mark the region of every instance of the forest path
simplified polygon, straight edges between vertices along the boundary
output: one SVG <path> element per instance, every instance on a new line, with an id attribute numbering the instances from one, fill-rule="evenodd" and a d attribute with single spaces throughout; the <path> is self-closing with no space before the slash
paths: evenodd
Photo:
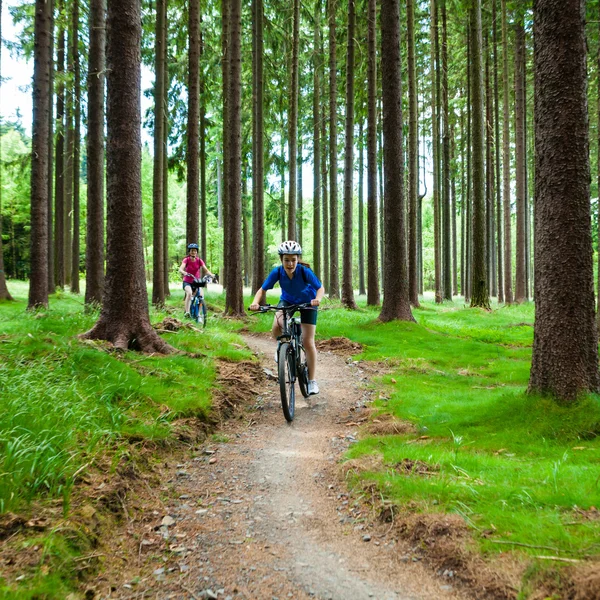
<path id="1" fill-rule="evenodd" d="M 129 534 L 137 537 L 140 549 L 137 557 L 120 556 L 124 564 L 117 572 L 101 574 L 97 590 L 102 598 L 178 598 L 267 599 L 398 600 L 461 599 L 460 592 L 428 572 L 408 545 L 386 534 L 387 526 L 379 525 L 347 496 L 335 465 L 356 435 L 356 414 L 362 410 L 368 392 L 364 386 L 366 377 L 358 365 L 330 352 L 320 352 L 317 377 L 321 393 L 306 400 L 297 398 L 295 422 L 287 424 L 281 411 L 278 382 L 269 378 L 250 421 L 243 424 L 238 421 L 226 422 L 217 437 L 203 444 L 198 455 L 170 469 L 171 480 L 161 489 L 164 507 L 146 516 L 146 524 L 130 523 Z M 245 336 L 245 340 L 265 368 L 275 374 L 274 342 L 266 336 Z"/>

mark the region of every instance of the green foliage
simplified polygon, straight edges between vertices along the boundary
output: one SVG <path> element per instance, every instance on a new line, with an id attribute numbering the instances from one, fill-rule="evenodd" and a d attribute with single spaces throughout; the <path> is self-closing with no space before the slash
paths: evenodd
<path id="1" fill-rule="evenodd" d="M 98 314 L 85 314 L 80 297 L 65 293 L 56 294 L 50 299 L 51 311 L 34 314 L 26 311 L 26 287 L 13 281 L 11 289 L 18 302 L 3 303 L 0 318 L 0 386 L 2 390 L 3 408 L 0 421 L 0 512 L 18 509 L 37 498 L 62 498 L 66 508 L 75 473 L 92 465 L 100 454 L 114 452 L 129 440 L 142 440 L 158 443 L 170 436 L 171 424 L 175 419 L 194 416 L 205 420 L 211 408 L 211 390 L 215 377 L 214 358 L 218 356 L 239 357 L 240 351 L 231 346 L 233 334 L 212 328 L 203 333 L 183 331 L 169 341 L 185 352 L 202 354 L 198 359 L 183 354 L 166 357 L 143 356 L 133 353 L 122 355 L 103 350 L 101 345 L 79 340 L 76 336 L 92 327 Z M 151 312 L 151 320 L 161 320 L 166 314 Z M 174 293 L 171 301 L 178 304 L 182 298 Z"/>
<path id="2" fill-rule="evenodd" d="M 376 320 L 378 309 L 362 308 L 358 311 L 320 311 L 318 336 L 345 335 L 365 345 L 362 359 L 382 361 L 389 373 L 379 379 L 384 389 L 377 404 L 381 412 L 415 424 L 417 435 L 366 437 L 350 449 L 349 458 L 380 453 L 386 469 L 360 476 L 377 483 L 385 497 L 400 505 L 408 505 L 427 512 L 456 512 L 466 519 L 484 552 L 507 551 L 515 543 L 539 547 L 524 550 L 537 555 L 542 545 L 562 556 L 579 557 L 598 553 L 599 522 L 586 520 L 579 512 L 600 504 L 600 488 L 597 475 L 600 458 L 600 400 L 597 396 L 584 397 L 574 406 L 561 406 L 550 399 L 526 394 L 531 356 L 533 304 L 499 308 L 489 313 L 450 305 L 437 306 L 425 301 L 422 308 L 414 311 L 418 324 L 394 322 L 383 325 Z M 426 463 L 430 474 L 407 473 L 397 466 L 405 459 Z"/>

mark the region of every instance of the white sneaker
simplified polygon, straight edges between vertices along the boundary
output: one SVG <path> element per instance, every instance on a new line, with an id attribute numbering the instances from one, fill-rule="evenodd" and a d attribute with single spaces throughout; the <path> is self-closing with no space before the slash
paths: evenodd
<path id="1" fill-rule="evenodd" d="M 308 391 L 309 395 L 314 395 L 319 394 L 319 388 L 317 384 L 316 380 L 310 380 L 308 383 Z"/>

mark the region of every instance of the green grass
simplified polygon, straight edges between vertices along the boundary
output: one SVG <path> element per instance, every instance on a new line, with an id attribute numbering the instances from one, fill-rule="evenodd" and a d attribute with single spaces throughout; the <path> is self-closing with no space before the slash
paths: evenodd
<path id="1" fill-rule="evenodd" d="M 428 302 L 414 312 L 417 323 L 378 323 L 378 310 L 361 306 L 357 313 L 341 310 L 320 312 L 318 336 L 344 335 L 365 345 L 362 359 L 388 362 L 390 373 L 380 379 L 390 400 L 377 402 L 381 411 L 414 423 L 419 435 L 367 437 L 350 449 L 348 459 L 372 453 L 381 453 L 385 467 L 381 472 L 364 474 L 363 479 L 376 481 L 385 497 L 400 505 L 418 506 L 422 511 L 459 513 L 470 524 L 483 552 L 506 551 L 511 545 L 499 544 L 498 540 L 547 548 L 514 547 L 535 555 L 556 553 L 561 556 L 576 558 L 600 554 L 600 522 L 582 519 L 578 510 L 600 506 L 600 397 L 591 394 L 572 406 L 561 406 L 550 399 L 526 394 L 530 366 L 534 313 L 532 304 L 499 308 L 489 313 L 449 304 L 438 307 Z M 436 474 L 426 477 L 417 474 L 407 475 L 394 467 L 404 459 L 419 460 L 431 465 Z"/>

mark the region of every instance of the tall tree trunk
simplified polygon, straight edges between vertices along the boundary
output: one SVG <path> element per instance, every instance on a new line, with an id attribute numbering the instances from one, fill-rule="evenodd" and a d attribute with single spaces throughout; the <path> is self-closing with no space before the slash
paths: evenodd
<path id="1" fill-rule="evenodd" d="M 79 0 L 73 0 L 72 25 L 72 48 L 74 83 L 73 92 L 73 116 L 74 120 L 73 135 L 73 224 L 72 250 L 71 279 L 71 293 L 80 293 L 79 278 L 80 246 L 80 151 L 81 97 L 81 80 L 79 56 Z"/>
<path id="2" fill-rule="evenodd" d="M 473 189 L 472 158 L 472 134 L 473 130 L 472 125 L 472 71 L 471 67 L 472 47 L 472 39 L 470 22 L 471 18 L 469 14 L 468 21 L 469 23 L 467 37 L 467 139 L 466 152 L 467 162 L 466 202 L 465 269 L 465 302 L 470 303 L 472 291 L 472 246 L 473 220 L 472 193 Z"/>
<path id="3" fill-rule="evenodd" d="M 368 52 L 368 115 L 367 138 L 367 194 L 368 216 L 367 255 L 367 305 L 375 306 L 380 305 L 379 280 L 378 245 L 378 218 L 377 195 L 377 58 L 376 50 L 377 40 L 377 4 L 376 0 L 368 0 L 368 34 L 367 38 Z"/>
<path id="4" fill-rule="evenodd" d="M 206 186 L 206 112 L 205 89 L 205 75 L 201 72 L 200 79 L 200 216 L 201 222 L 200 245 L 201 255 L 206 261 L 207 253 L 207 225 L 206 221 L 207 217 L 206 196 L 207 191 Z M 204 43 L 202 33 L 202 20 L 200 20 L 201 25 L 200 36 L 200 47 L 201 55 L 204 55 Z"/>
<path id="5" fill-rule="evenodd" d="M 329 240 L 330 250 L 329 263 L 330 269 L 329 294 L 330 298 L 339 298 L 340 294 L 339 285 L 338 227 L 338 202 L 337 179 L 338 172 L 337 159 L 337 67 L 336 50 L 337 46 L 336 39 L 336 14 L 337 0 L 328 0 L 329 44 L 329 123 L 330 127 L 329 148 L 330 210 L 330 230 Z"/>
<path id="6" fill-rule="evenodd" d="M 456 186 L 457 173 L 456 162 L 455 122 L 453 122 L 451 129 L 451 138 L 450 161 L 452 166 L 451 189 L 451 213 L 452 247 L 452 289 L 454 295 L 458 295 L 458 265 L 457 248 L 458 244 L 457 239 L 457 204 L 456 197 L 457 197 Z"/>
<path id="7" fill-rule="evenodd" d="M 467 263 L 466 249 L 466 191 L 465 146 L 465 140 L 466 134 L 464 120 L 465 109 L 461 107 L 460 118 L 460 145 L 461 167 L 461 203 L 460 207 L 461 219 L 461 253 L 460 276 L 460 291 L 462 296 L 466 297 L 466 261 Z"/>
<path id="8" fill-rule="evenodd" d="M 598 366 L 598 336 L 594 313 L 593 259 L 590 202 L 590 178 L 585 29 L 585 0 L 534 0 L 535 39 L 534 60 L 535 82 L 535 138 L 536 152 L 535 175 L 535 290 L 536 312 L 532 361 L 529 391 L 554 395 L 559 400 L 574 402 L 580 393 L 598 392 L 600 385 Z"/>
<path id="9" fill-rule="evenodd" d="M 11 300 L 13 299 L 8 290 L 6 282 L 6 274 L 4 268 L 3 241 L 2 234 L 2 196 L 1 173 L 1 168 L 0 171 L 0 300 Z M 1 30 L 2 0 L 0 0 L 0 55 L 1 53 L 2 39 Z M 2 84 L 1 73 L 0 73 L 0 88 Z M 1 153 L 1 146 L 0 151 Z"/>
<path id="10" fill-rule="evenodd" d="M 188 28 L 189 40 L 188 65 L 188 116 L 186 142 L 187 146 L 187 199 L 186 222 L 186 237 L 187 243 L 197 243 L 199 239 L 199 152 L 200 130 L 199 126 L 200 108 L 200 0 L 189 0 L 188 8 L 189 12 Z"/>
<path id="11" fill-rule="evenodd" d="M 288 137 L 289 174 L 288 197 L 288 206 L 287 239 L 292 240 L 297 240 L 296 206 L 297 182 L 297 144 L 299 76 L 298 76 L 299 42 L 300 0 L 293 0 L 293 30 L 291 75 L 289 104 Z"/>
<path id="12" fill-rule="evenodd" d="M 486 266 L 488 274 L 488 288 L 493 296 L 497 295 L 496 281 L 495 220 L 494 202 L 495 194 L 494 184 L 495 178 L 493 155 L 493 148 L 494 144 L 493 135 L 493 108 L 490 71 L 491 58 L 490 54 L 491 52 L 488 35 L 486 30 L 485 50 L 486 54 L 485 77 L 485 91 L 486 95 L 485 106 L 486 116 L 485 118 L 486 148 L 486 245 L 487 259 Z"/>
<path id="13" fill-rule="evenodd" d="M 449 104 L 448 77 L 448 46 L 446 0 L 442 0 L 441 6 L 442 20 L 442 100 L 441 98 L 443 121 L 442 152 L 443 156 L 442 216 L 443 252 L 443 299 L 452 301 L 451 221 L 450 143 Z"/>
<path id="14" fill-rule="evenodd" d="M 408 64 L 409 128 L 408 153 L 409 157 L 408 164 L 408 213 L 409 217 L 408 232 L 408 266 L 409 298 L 413 307 L 420 307 L 418 295 L 419 291 L 417 249 L 417 232 L 418 184 L 418 104 L 415 57 L 414 0 L 407 0 L 407 30 Z"/>
<path id="15" fill-rule="evenodd" d="M 50 92 L 49 86 L 50 68 L 50 41 L 51 3 L 44 0 L 36 0 L 35 5 L 34 38 L 34 66 L 32 99 L 33 109 L 32 132 L 31 173 L 31 212 L 30 280 L 28 310 L 48 306 L 48 262 L 47 251 L 48 229 L 48 155 L 47 151 L 49 130 L 49 118 Z"/>
<path id="16" fill-rule="evenodd" d="M 320 95 L 321 51 L 322 53 L 320 32 L 321 28 L 321 1 L 317 0 L 315 4 L 313 58 L 313 270 L 317 276 L 321 277 L 321 178 L 321 147 L 320 128 L 321 124 Z"/>
<path id="17" fill-rule="evenodd" d="M 432 152 L 433 172 L 433 190 L 432 197 L 434 217 L 434 260 L 435 282 L 435 300 L 437 304 L 442 302 L 442 278 L 440 245 L 439 182 L 440 177 L 439 168 L 439 141 L 437 83 L 436 53 L 437 27 L 437 13 L 436 0 L 430 0 L 430 15 L 431 25 L 430 29 L 431 41 L 430 69 L 431 75 Z"/>
<path id="18" fill-rule="evenodd" d="M 165 298 L 170 297 L 169 284 L 169 258 L 168 213 L 168 198 L 169 194 L 168 181 L 168 177 L 169 171 L 168 167 L 169 161 L 167 143 L 169 136 L 168 101 L 168 90 L 169 80 L 167 55 L 166 50 L 168 45 L 165 43 L 165 95 L 165 110 L 163 114 L 164 125 L 163 126 L 165 142 L 163 148 L 164 153 L 163 160 L 163 199 L 162 203 L 163 217 L 163 271 L 164 290 Z"/>
<path id="19" fill-rule="evenodd" d="M 303 246 L 303 220 L 304 216 L 303 201 L 303 178 L 302 174 L 303 166 L 303 143 L 301 134 L 298 132 L 298 140 L 297 144 L 298 148 L 296 171 L 297 169 L 297 205 L 296 218 L 297 240 L 300 245 Z"/>
<path id="20" fill-rule="evenodd" d="M 228 198 L 226 232 L 227 230 L 226 244 L 229 248 L 228 259 L 225 269 L 227 273 L 227 285 L 225 314 L 231 316 L 244 316 L 241 254 L 241 220 L 242 216 L 241 179 L 241 73 L 241 40 L 242 36 L 241 19 L 241 0 L 231 0 L 231 7 L 229 27 L 229 74 L 228 119 L 227 130 L 229 135 L 228 152 L 229 156 L 228 175 Z"/>
<path id="21" fill-rule="evenodd" d="M 353 205 L 354 187 L 353 182 L 354 164 L 354 42 L 356 17 L 355 12 L 355 0 L 348 0 L 348 24 L 346 70 L 345 138 L 344 169 L 343 244 L 342 295 L 341 300 L 345 307 L 351 309 L 357 309 L 354 299 L 353 278 Z"/>
<path id="22" fill-rule="evenodd" d="M 57 89 L 56 116 L 55 175 L 54 246 L 54 279 L 56 287 L 60 289 L 64 288 L 66 276 L 65 271 L 65 166 L 65 85 L 64 81 L 65 63 L 65 35 L 63 14 L 64 0 L 58 0 L 57 4 L 58 22 L 58 34 L 56 71 L 58 83 Z"/>
<path id="23" fill-rule="evenodd" d="M 148 300 L 145 277 L 142 237 L 141 157 L 140 105 L 141 69 L 141 13 L 140 0 L 108 0 L 107 11 L 107 231 L 107 267 L 102 309 L 98 322 L 82 338 L 107 340 L 120 350 L 133 349 L 148 352 L 168 353 L 173 349 L 161 339 L 149 323 Z"/>
<path id="24" fill-rule="evenodd" d="M 73 242 L 72 235 L 73 213 L 73 193 L 74 171 L 73 159 L 74 153 L 74 138 L 73 115 L 74 111 L 73 72 L 74 58 L 73 54 L 72 29 L 68 29 L 66 53 L 67 53 L 67 70 L 66 99 L 65 103 L 66 107 L 65 167 L 65 215 L 64 219 L 65 231 L 64 235 L 65 273 L 65 283 L 70 286 L 72 282 L 72 248 Z M 69 3 L 65 2 L 65 19 L 72 14 L 69 10 Z"/>
<path id="25" fill-rule="evenodd" d="M 523 60 L 525 31 L 524 30 L 523 15 L 518 15 L 515 24 L 515 130 L 516 186 L 517 226 L 516 237 L 516 275 L 515 298 L 516 302 L 522 302 L 527 299 L 525 266 L 526 256 L 526 229 L 525 196 L 525 180 L 524 175 L 525 163 L 524 98 L 523 89 L 524 83 Z"/>
<path id="26" fill-rule="evenodd" d="M 359 127 L 359 137 L 358 141 L 359 157 L 359 164 L 358 168 L 359 172 L 358 187 L 358 236 L 359 244 L 358 253 L 359 295 L 366 295 L 365 275 L 365 252 L 364 243 L 365 239 L 364 218 L 364 120 L 363 113 L 361 110 L 361 115 Z"/>
<path id="27" fill-rule="evenodd" d="M 471 0 L 470 8 L 472 52 L 471 64 L 472 74 L 472 87 L 473 175 L 473 235 L 472 270 L 472 286 L 471 307 L 490 308 L 485 257 L 485 198 L 484 121 L 482 45 L 481 0 Z"/>
<path id="28" fill-rule="evenodd" d="M 252 183 L 253 193 L 253 267 L 252 290 L 258 290 L 265 278 L 265 262 L 264 258 L 265 246 L 264 185 L 264 112 L 263 45 L 263 0 L 253 0 L 253 9 L 254 51 L 253 60 L 254 68 L 253 77 L 254 91 L 253 96 L 254 102 L 253 117 L 253 179 Z"/>
<path id="29" fill-rule="evenodd" d="M 153 180 L 153 274 L 152 303 L 157 306 L 162 306 L 165 300 L 164 279 L 164 256 L 163 233 L 164 224 L 163 211 L 163 169 L 165 169 L 165 141 L 164 122 L 165 74 L 163 45 L 166 40 L 165 28 L 166 0 L 157 0 L 156 7 L 155 52 L 154 119 L 154 157 Z"/>
<path id="30" fill-rule="evenodd" d="M 498 53 L 498 29 L 497 0 L 493 0 L 492 5 L 493 35 L 493 50 L 494 58 L 493 65 L 494 93 L 494 122 L 495 142 L 494 149 L 495 171 L 495 187 L 496 195 L 495 199 L 496 213 L 497 253 L 497 279 L 498 303 L 504 303 L 503 251 L 502 240 L 503 240 L 502 229 L 502 207 L 500 161 L 500 119 L 499 114 Z"/>
<path id="31" fill-rule="evenodd" d="M 511 304 L 513 300 L 512 283 L 512 251 L 511 228 L 510 181 L 510 132 L 509 109 L 509 81 L 508 58 L 508 33 L 506 0 L 501 0 L 502 22 L 503 71 L 503 207 L 504 229 L 504 300 L 506 304 Z"/>
<path id="32" fill-rule="evenodd" d="M 223 112 L 222 117 L 223 121 L 222 136 L 223 143 L 222 164 L 222 212 L 223 234 L 224 245 L 223 250 L 223 263 L 224 267 L 223 271 L 220 275 L 220 281 L 224 288 L 227 289 L 229 272 L 226 265 L 230 263 L 229 255 L 230 249 L 226 241 L 229 235 L 227 230 L 229 222 L 227 213 L 229 205 L 229 200 L 228 196 L 229 190 L 229 132 L 227 129 L 229 121 L 229 97 L 230 75 L 230 22 L 231 0 L 221 0 L 222 22 L 222 94 Z"/>
<path id="33" fill-rule="evenodd" d="M 323 61 L 322 79 L 323 85 L 323 101 L 321 109 L 321 138 L 325 151 L 321 152 L 322 199 L 322 228 L 323 250 L 323 262 L 322 269 L 324 290 L 328 293 L 329 289 L 330 264 L 329 257 L 329 216 L 328 187 L 329 177 L 327 159 L 328 155 L 327 148 L 327 116 L 328 112 L 327 99 L 325 92 L 326 85 L 325 80 L 325 66 Z"/>
<path id="34" fill-rule="evenodd" d="M 400 0 L 382 0 L 381 8 L 382 56 L 386 57 L 382 65 L 383 132 L 384 136 L 385 238 L 386 248 L 384 262 L 384 299 L 379 319 L 385 322 L 397 319 L 414 322 L 410 306 L 408 291 L 405 220 L 402 102 L 401 57 L 400 50 Z"/>
<path id="35" fill-rule="evenodd" d="M 87 148 L 87 210 L 86 269 L 86 284 L 85 301 L 86 305 L 100 305 L 104 286 L 104 97 L 105 65 L 105 20 L 106 0 L 91 0 L 89 21 L 90 41 L 88 84 L 88 125 Z"/>
<path id="36" fill-rule="evenodd" d="M 47 249 L 48 261 L 48 294 L 54 293 L 56 288 L 54 278 L 54 253 L 53 222 L 54 218 L 53 211 L 53 184 L 54 156 L 54 116 L 53 112 L 54 98 L 54 14 L 55 3 L 54 0 L 50 0 L 50 43 L 49 54 L 50 58 L 49 71 L 49 88 L 50 92 L 49 109 L 49 121 L 48 146 L 47 150 L 48 154 L 48 217 L 47 221 L 48 227 L 48 245 Z M 0 228 L 0 240 L 1 238 L 1 226 Z M 1 1 L 0 3 L 0 13 L 1 11 Z M 1 265 L 0 269 L 3 270 Z"/>

